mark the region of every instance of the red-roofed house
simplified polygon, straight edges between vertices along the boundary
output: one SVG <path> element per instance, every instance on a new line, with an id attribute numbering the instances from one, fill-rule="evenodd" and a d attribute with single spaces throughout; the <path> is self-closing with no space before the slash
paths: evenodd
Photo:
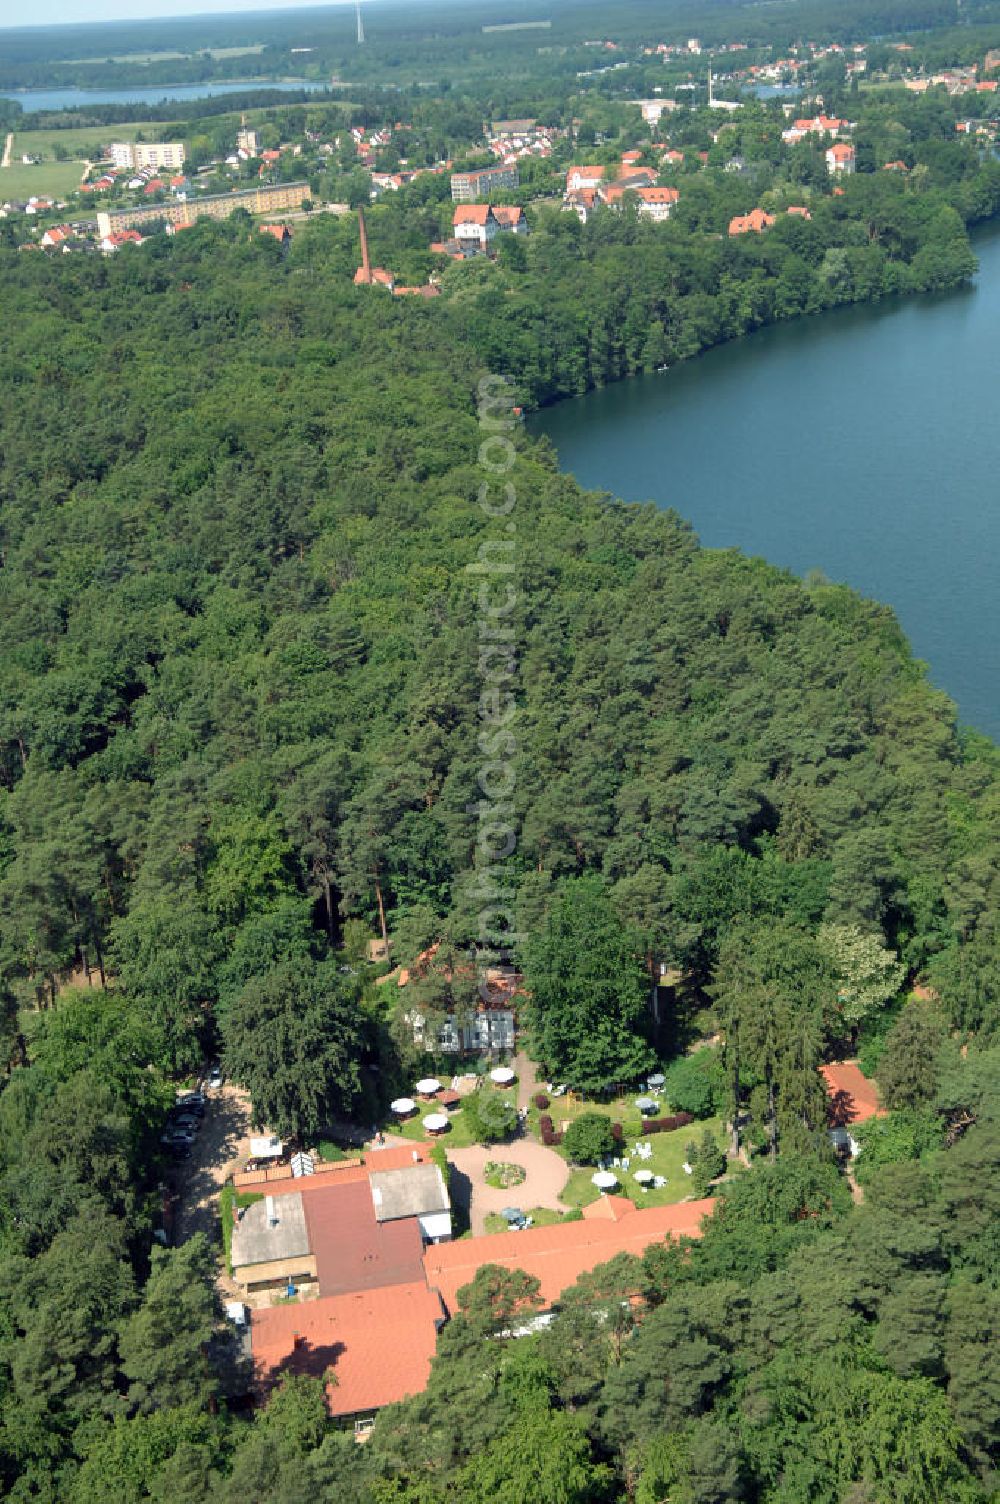
<path id="1" fill-rule="evenodd" d="M 41 244 L 46 247 L 58 247 L 63 245 L 74 236 L 74 232 L 69 225 L 52 226 L 45 231 L 41 239 Z"/>
<path id="2" fill-rule="evenodd" d="M 368 1154 L 364 1163 L 347 1164 L 342 1170 L 249 1185 L 246 1177 L 240 1177 L 241 1189 L 259 1188 L 265 1198 L 241 1210 L 231 1235 L 231 1261 L 234 1280 L 248 1289 L 280 1288 L 291 1280 L 317 1286 L 320 1296 L 411 1282 L 422 1277 L 421 1258 L 425 1242 L 451 1236 L 450 1202 L 440 1169 L 427 1160 L 422 1149 L 409 1147 Z"/>
<path id="3" fill-rule="evenodd" d="M 291 240 L 292 232 L 288 226 L 283 224 L 263 224 L 259 227 L 260 233 L 269 235 L 276 239 L 280 244 L 285 245 Z"/>
<path id="4" fill-rule="evenodd" d="M 821 1066 L 820 1072 L 824 1079 L 829 1099 L 828 1114 L 829 1136 L 836 1147 L 848 1150 L 852 1158 L 857 1155 L 859 1146 L 849 1129 L 874 1117 L 886 1116 L 885 1110 L 881 1105 L 875 1084 L 863 1075 L 856 1061 L 842 1061 Z"/>
<path id="5" fill-rule="evenodd" d="M 730 237 L 752 232 L 759 233 L 773 225 L 776 217 L 760 208 L 755 208 L 749 214 L 742 216 L 735 216 L 731 219 L 728 230 Z"/>
<path id="6" fill-rule="evenodd" d="M 681 165 L 684 161 L 684 153 L 676 148 L 672 148 L 665 152 L 662 159 L 662 163 L 668 163 L 672 165 Z"/>
<path id="7" fill-rule="evenodd" d="M 807 220 L 811 220 L 811 214 L 808 208 L 804 206 L 789 206 L 785 212 L 789 215 L 799 217 Z"/>
<path id="8" fill-rule="evenodd" d="M 456 207 L 453 217 L 453 229 L 456 240 L 463 246 L 472 246 L 484 252 L 488 250 L 501 228 L 492 207 L 487 204 L 461 204 Z"/>
<path id="9" fill-rule="evenodd" d="M 830 172 L 842 174 L 854 174 L 856 163 L 856 154 L 854 146 L 848 143 L 838 142 L 828 149 L 825 154 L 827 166 Z"/>
<path id="10" fill-rule="evenodd" d="M 355 1418 L 355 1434 L 364 1434 L 377 1410 L 421 1392 L 426 1386 L 439 1330 L 446 1318 L 439 1297 L 422 1279 L 392 1287 L 357 1291 L 313 1301 L 252 1311 L 251 1338 L 255 1377 L 265 1391 L 283 1373 L 321 1376 L 332 1370 L 326 1393 L 330 1414 L 337 1418 Z"/>
<path id="11" fill-rule="evenodd" d="M 551 1306 L 583 1274 L 623 1252 L 641 1255 L 648 1246 L 669 1237 L 700 1237 L 703 1217 L 714 1212 L 716 1203 L 709 1199 L 639 1210 L 625 1198 L 615 1197 L 615 1206 L 607 1213 L 598 1201 L 582 1221 L 496 1234 L 428 1247 L 423 1258 L 428 1284 L 437 1289 L 450 1313 L 458 1310 L 457 1291 L 472 1280 L 478 1269 L 489 1262 L 511 1269 L 520 1269 L 540 1280 L 540 1295 L 545 1306 Z"/>
<path id="12" fill-rule="evenodd" d="M 101 249 L 106 254 L 111 254 L 120 249 L 123 245 L 132 244 L 139 245 L 143 244 L 143 238 L 138 231 L 131 229 L 111 233 L 101 240 Z"/>
<path id="13" fill-rule="evenodd" d="M 606 169 L 601 165 L 589 165 L 587 166 L 571 166 L 567 173 L 566 182 L 566 192 L 571 193 L 583 189 L 595 189 L 603 182 Z"/>
<path id="14" fill-rule="evenodd" d="M 659 222 L 667 219 L 680 196 L 677 188 L 652 186 L 636 190 L 637 209 L 640 216 Z"/>
<path id="15" fill-rule="evenodd" d="M 511 206 L 493 205 L 493 215 L 497 223 L 498 229 L 501 233 L 507 232 L 519 235 L 528 234 L 528 227 L 523 209 L 519 206 Z"/>

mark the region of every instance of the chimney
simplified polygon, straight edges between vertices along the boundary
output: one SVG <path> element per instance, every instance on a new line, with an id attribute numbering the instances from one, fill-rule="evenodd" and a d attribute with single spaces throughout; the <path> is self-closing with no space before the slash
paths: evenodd
<path id="1" fill-rule="evenodd" d="M 363 275 L 362 279 L 365 284 L 370 284 L 372 280 L 366 227 L 363 209 L 359 205 L 358 214 L 362 262 L 361 269 Z"/>

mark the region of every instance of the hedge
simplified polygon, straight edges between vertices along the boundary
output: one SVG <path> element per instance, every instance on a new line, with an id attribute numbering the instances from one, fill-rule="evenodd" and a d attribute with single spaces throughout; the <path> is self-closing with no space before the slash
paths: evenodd
<path id="1" fill-rule="evenodd" d="M 664 1132 L 669 1132 L 688 1125 L 695 1120 L 690 1113 L 681 1112 L 675 1115 L 659 1118 L 645 1120 L 642 1127 L 642 1132 L 650 1134 Z"/>

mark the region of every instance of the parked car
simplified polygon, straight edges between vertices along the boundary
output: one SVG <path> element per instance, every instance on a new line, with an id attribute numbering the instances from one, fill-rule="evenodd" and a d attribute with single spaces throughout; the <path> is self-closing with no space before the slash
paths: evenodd
<path id="1" fill-rule="evenodd" d="M 171 1110 L 176 1111 L 191 1111 L 203 1117 L 206 1109 L 206 1098 L 200 1090 L 185 1093 L 177 1098 Z"/>
<path id="2" fill-rule="evenodd" d="M 176 1113 L 169 1116 L 167 1131 L 181 1131 L 189 1133 L 193 1136 L 198 1132 L 201 1126 L 201 1120 L 197 1115 L 189 1113 Z"/>
<path id="3" fill-rule="evenodd" d="M 178 1144 L 183 1144 L 189 1147 L 195 1143 L 195 1133 L 188 1128 L 170 1126 L 161 1136 L 161 1143 L 167 1147 L 171 1147 Z"/>
<path id="4" fill-rule="evenodd" d="M 222 1068 L 217 1064 L 210 1068 L 206 1078 L 206 1084 L 209 1089 L 216 1090 L 221 1089 L 224 1079 Z"/>

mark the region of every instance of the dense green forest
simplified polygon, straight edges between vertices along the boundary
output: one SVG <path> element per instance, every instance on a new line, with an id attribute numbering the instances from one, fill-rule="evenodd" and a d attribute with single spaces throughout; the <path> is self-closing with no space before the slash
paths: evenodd
<path id="1" fill-rule="evenodd" d="M 486 3 L 456 5 L 434 0 L 411 0 L 407 3 L 365 4 L 365 46 L 357 47 L 351 7 L 313 7 L 273 14 L 265 12 L 42 28 L 25 26 L 6 28 L 0 60 L 0 89 L 67 86 L 102 88 L 279 77 L 346 78 L 387 84 L 413 82 L 448 88 L 457 80 L 473 80 L 489 90 L 514 79 L 567 78 L 595 63 L 585 44 L 612 34 L 625 49 L 662 41 L 679 45 L 695 35 L 707 46 L 741 41 L 751 46 L 784 48 L 803 41 L 852 43 L 876 37 L 907 36 L 920 48 L 936 45 L 943 32 L 961 49 L 963 38 L 1000 21 L 997 0 L 968 0 L 959 8 L 945 0 L 851 0 L 832 9 L 826 0 L 791 0 L 768 7 L 746 0 L 627 0 L 614 6 L 613 21 L 601 0 L 515 0 L 499 9 Z M 514 22 L 549 22 L 544 30 L 502 29 Z"/>
<path id="2" fill-rule="evenodd" d="M 714 1009 L 737 1051 L 735 1098 L 751 1104 L 773 1161 L 733 1184 L 711 1232 L 693 1253 L 620 1265 L 581 1284 L 547 1333 L 522 1344 L 496 1342 L 510 1315 L 470 1306 L 447 1330 L 429 1393 L 382 1417 L 367 1449 L 326 1425 L 320 1385 L 291 1382 L 252 1425 L 223 1402 L 240 1387 L 218 1322 L 204 1240 L 158 1249 L 158 1138 L 173 1083 L 219 1046 L 242 1078 L 281 1041 L 322 1064 L 322 1080 L 282 1084 L 289 1114 L 350 1112 L 410 1063 L 374 991 L 337 964 L 385 920 L 403 959 L 437 936 L 462 951 L 480 942 L 474 856 L 483 759 L 477 564 L 493 557 L 498 524 L 482 511 L 478 379 L 491 367 L 536 396 L 535 337 L 513 339 L 518 302 L 487 285 L 425 303 L 352 287 L 350 242 L 328 219 L 298 229 L 289 255 L 237 216 L 109 260 L 0 254 L 5 316 L 0 334 L 0 943 L 4 1079 L 0 1100 L 0 1480 L 13 1500 L 274 1500 L 604 1499 L 929 1504 L 991 1497 L 999 1381 L 987 1336 L 995 1315 L 997 938 L 1000 814 L 997 749 L 956 729 L 953 705 L 929 686 L 890 613 L 838 586 L 803 583 L 758 561 L 703 550 L 680 517 L 585 495 L 513 424 L 516 692 L 514 852 L 504 865 L 536 993 L 536 1043 L 556 1061 L 586 999 L 564 986 L 586 953 L 668 957 L 686 976 L 677 1020 Z M 825 1156 L 814 1065 L 858 1026 L 892 1086 L 893 1113 L 860 1209 Z M 588 259 L 636 254 L 642 231 L 570 225 L 566 216 L 527 243 L 539 314 L 578 322 L 578 342 L 596 348 L 605 292 L 580 297 Z M 866 936 L 939 991 L 940 1003 L 830 1011 L 828 937 Z M 596 1074 L 642 1064 L 646 1028 L 623 970 L 618 1030 Z M 774 276 L 766 251 L 718 244 L 735 288 Z M 679 284 L 662 306 L 689 318 Z"/>

